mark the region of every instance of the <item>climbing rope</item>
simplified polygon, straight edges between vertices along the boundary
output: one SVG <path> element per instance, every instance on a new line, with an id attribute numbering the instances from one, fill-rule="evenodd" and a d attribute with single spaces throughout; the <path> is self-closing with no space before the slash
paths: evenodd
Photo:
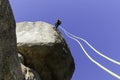
<path id="1" fill-rule="evenodd" d="M 92 58 L 87 52 L 84 48 L 83 46 L 78 39 L 79 39 L 83 41 L 97 53 L 101 56 L 112 62 L 116 63 L 117 65 L 119 63 L 120 65 L 120 63 L 106 56 L 99 52 L 93 47 L 85 40 L 74 35 L 70 33 L 60 26 L 60 28 L 67 36 L 68 37 L 73 40 L 77 42 L 83 51 L 90 61 L 91 61 L 99 67 L 111 75 L 117 78 L 118 79 L 120 79 L 120 76 L 111 71 L 105 67 L 103 66 Z"/>
<path id="2" fill-rule="evenodd" d="M 99 55 L 103 57 L 111 62 L 113 62 L 115 64 L 120 65 L 120 62 L 113 59 L 103 54 L 97 50 L 89 43 L 84 39 L 76 36 L 70 33 L 60 26 L 61 29 L 65 32 L 71 36 L 84 42 L 95 52 Z"/>

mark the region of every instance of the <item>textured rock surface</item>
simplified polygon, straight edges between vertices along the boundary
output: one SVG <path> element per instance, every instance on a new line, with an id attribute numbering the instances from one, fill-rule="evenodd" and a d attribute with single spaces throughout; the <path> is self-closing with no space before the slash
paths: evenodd
<path id="1" fill-rule="evenodd" d="M 38 72 L 34 71 L 36 70 L 31 69 L 28 67 L 24 65 L 24 58 L 19 52 L 18 54 L 19 60 L 21 65 L 22 73 L 24 76 L 24 80 L 41 80 L 40 78 L 40 74 L 39 76 Z"/>
<path id="2" fill-rule="evenodd" d="M 17 34 L 17 39 L 18 45 L 17 43 L 18 48 L 18 52 L 22 54 L 24 57 L 26 67 L 27 66 L 28 66 L 36 71 L 40 74 L 41 80 L 70 80 L 74 71 L 75 65 L 74 66 L 74 61 L 71 55 L 71 53 L 65 41 L 61 35 L 60 32 L 53 28 L 53 26 L 47 23 L 43 22 L 20 22 L 22 23 L 17 23 L 17 30 L 16 28 Z"/>
<path id="3" fill-rule="evenodd" d="M 17 54 L 17 48 L 16 37 L 15 30 L 16 24 L 14 18 L 9 2 L 9 0 L 0 0 L 0 80 L 23 80 L 23 77 L 22 72 L 20 66 L 20 65 Z"/>

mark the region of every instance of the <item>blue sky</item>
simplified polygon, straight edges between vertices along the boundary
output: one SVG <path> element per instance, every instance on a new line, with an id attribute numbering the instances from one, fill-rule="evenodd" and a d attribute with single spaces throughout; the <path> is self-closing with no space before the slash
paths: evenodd
<path id="1" fill-rule="evenodd" d="M 53 25 L 58 18 L 62 20 L 62 26 L 70 32 L 85 39 L 90 43 L 98 50 L 108 56 L 116 60 L 120 61 L 120 13 L 120 0 L 9 0 L 13 9 L 14 15 L 17 22 L 26 21 L 43 21 L 47 22 Z M 118 80 L 105 72 L 100 68 L 93 63 L 86 57 L 81 49 L 77 43 L 69 38 L 63 34 L 70 48 L 75 61 L 76 67 L 72 80 Z M 96 60 L 106 67 L 119 75 L 120 75 L 120 66 L 114 64 L 97 55 L 87 46 L 83 43 L 82 43 L 89 54 Z"/>

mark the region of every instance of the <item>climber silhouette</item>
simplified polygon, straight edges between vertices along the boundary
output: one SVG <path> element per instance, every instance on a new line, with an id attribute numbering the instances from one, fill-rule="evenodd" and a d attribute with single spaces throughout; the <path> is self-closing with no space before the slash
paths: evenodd
<path id="1" fill-rule="evenodd" d="M 55 24 L 55 25 L 56 30 L 61 23 L 62 23 L 61 20 L 58 19 Z"/>

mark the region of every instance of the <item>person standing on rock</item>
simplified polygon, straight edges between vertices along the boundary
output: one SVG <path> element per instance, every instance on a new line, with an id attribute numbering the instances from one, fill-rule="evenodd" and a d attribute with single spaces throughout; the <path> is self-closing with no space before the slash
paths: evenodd
<path id="1" fill-rule="evenodd" d="M 57 29 L 60 24 L 61 26 L 62 21 L 61 23 L 61 20 L 58 19 L 55 24 L 55 28 Z"/>

